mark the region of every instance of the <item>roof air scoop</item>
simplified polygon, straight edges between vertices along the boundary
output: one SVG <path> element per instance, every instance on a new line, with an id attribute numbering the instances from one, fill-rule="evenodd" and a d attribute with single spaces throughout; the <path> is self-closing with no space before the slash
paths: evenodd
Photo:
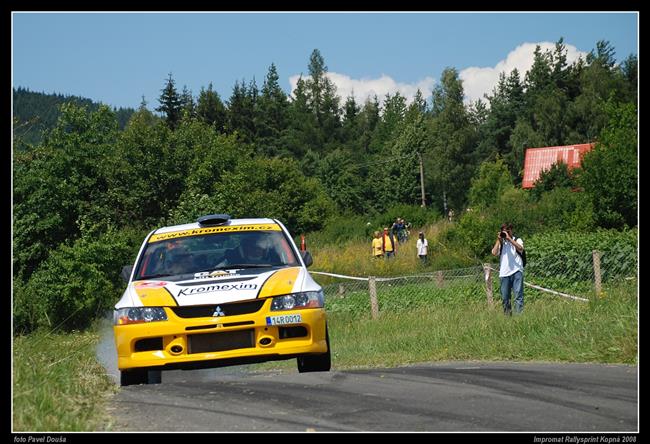
<path id="1" fill-rule="evenodd" d="M 230 215 L 224 214 L 214 214 L 210 215 L 200 216 L 197 221 L 200 226 L 208 226 L 223 225 L 231 219 Z"/>

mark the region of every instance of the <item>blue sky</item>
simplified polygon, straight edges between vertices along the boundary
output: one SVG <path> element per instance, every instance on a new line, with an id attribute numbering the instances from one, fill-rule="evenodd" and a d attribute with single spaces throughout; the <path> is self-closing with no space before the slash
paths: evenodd
<path id="1" fill-rule="evenodd" d="M 229 98 L 236 81 L 255 79 L 260 88 L 271 63 L 275 63 L 282 86 L 288 94 L 299 74 L 306 74 L 310 55 L 314 48 L 319 49 L 343 98 L 353 92 L 358 100 L 376 93 L 381 99 L 385 93 L 398 91 L 409 97 L 419 87 L 427 96 L 446 67 L 455 67 L 464 81 L 467 100 L 473 100 L 492 90 L 500 71 L 516 67 L 522 71 L 532 62 L 532 51 L 537 43 L 547 48 L 563 36 L 571 60 L 594 49 L 597 41 L 607 39 L 615 49 L 618 62 L 638 51 L 638 14 L 633 11 L 625 13 L 266 13 L 13 13 L 13 43 L 12 84 L 39 91 L 78 95 L 118 107 L 137 107 L 144 94 L 151 110 L 158 105 L 157 99 L 170 71 L 180 91 L 185 84 L 196 95 L 211 82 L 224 101 Z"/>

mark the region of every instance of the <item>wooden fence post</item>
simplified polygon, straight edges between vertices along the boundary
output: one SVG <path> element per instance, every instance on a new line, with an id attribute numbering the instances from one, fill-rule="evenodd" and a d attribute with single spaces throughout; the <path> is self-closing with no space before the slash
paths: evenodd
<path id="1" fill-rule="evenodd" d="M 494 301 L 493 303 L 493 298 L 492 275 L 492 270 L 489 264 L 483 264 L 484 273 L 486 289 L 487 301 L 489 307 L 493 307 Z"/>
<path id="2" fill-rule="evenodd" d="M 595 287 L 596 295 L 601 296 L 602 292 L 601 267 L 601 252 L 597 250 L 592 250 L 593 260 L 594 273 Z"/>
<path id="3" fill-rule="evenodd" d="M 437 271 L 436 276 L 436 282 L 438 286 L 438 287 L 442 287 L 444 279 L 442 271 Z"/>
<path id="4" fill-rule="evenodd" d="M 377 319 L 378 315 L 378 306 L 376 290 L 376 282 L 374 276 L 370 276 L 368 280 L 371 308 L 372 319 Z"/>
<path id="5" fill-rule="evenodd" d="M 345 296 L 345 292 L 346 292 L 344 284 L 340 283 L 338 289 L 338 294 L 340 298 L 344 298 Z"/>

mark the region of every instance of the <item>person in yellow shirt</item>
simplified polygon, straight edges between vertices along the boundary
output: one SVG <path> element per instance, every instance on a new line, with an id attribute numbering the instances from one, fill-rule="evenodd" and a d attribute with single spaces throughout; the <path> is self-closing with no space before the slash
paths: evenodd
<path id="1" fill-rule="evenodd" d="M 382 248 L 386 258 L 388 259 L 392 257 L 396 254 L 397 247 L 395 237 L 394 239 L 393 233 L 390 233 L 388 228 L 384 228 L 382 238 Z"/>
<path id="2" fill-rule="evenodd" d="M 374 238 L 371 245 L 372 247 L 372 254 L 374 258 L 383 258 L 384 253 L 383 252 L 382 243 L 382 239 L 379 231 L 375 231 L 374 234 Z"/>

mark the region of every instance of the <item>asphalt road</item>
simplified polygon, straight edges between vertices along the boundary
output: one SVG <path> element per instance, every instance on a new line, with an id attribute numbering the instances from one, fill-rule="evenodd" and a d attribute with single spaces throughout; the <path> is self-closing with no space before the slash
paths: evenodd
<path id="1" fill-rule="evenodd" d="M 163 372 L 163 384 L 122 387 L 112 402 L 116 431 L 199 431 L 203 432 L 254 431 L 436 431 L 453 432 L 502 431 L 537 432 L 638 432 L 638 391 L 636 366 L 583 364 L 453 362 L 424 364 L 404 367 L 302 374 L 295 372 L 256 372 L 245 366 L 205 370 Z"/>

